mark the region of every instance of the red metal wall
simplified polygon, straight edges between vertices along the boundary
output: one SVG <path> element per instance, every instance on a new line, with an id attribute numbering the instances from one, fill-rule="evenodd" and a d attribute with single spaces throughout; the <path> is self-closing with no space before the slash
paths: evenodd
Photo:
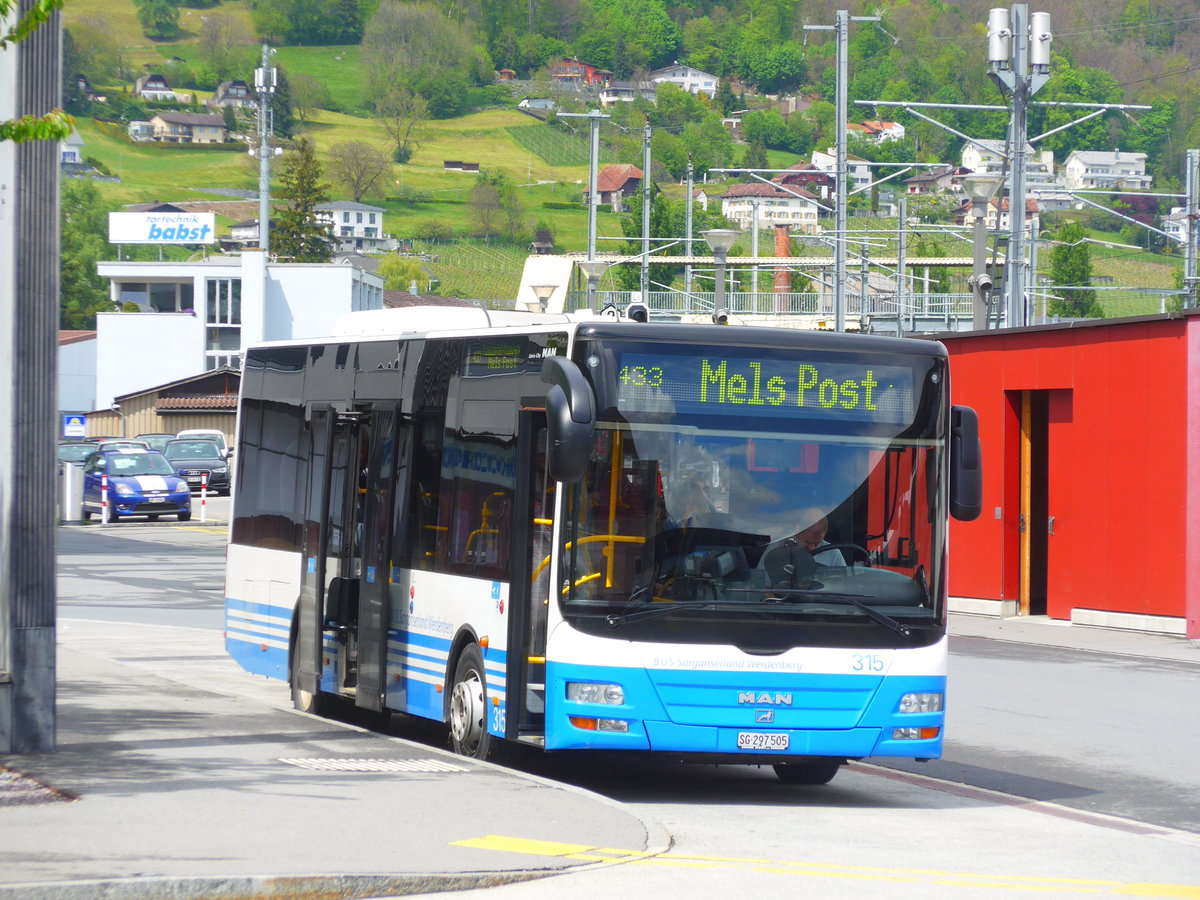
<path id="1" fill-rule="evenodd" d="M 1016 600 L 1019 594 L 1020 391 L 1048 391 L 1048 512 L 1055 517 L 1055 533 L 1047 538 L 1047 612 L 1053 618 L 1069 618 L 1072 607 L 1178 617 L 1188 614 L 1187 566 L 1196 567 L 1195 551 L 1187 549 L 1189 496 L 1198 485 L 1187 464 L 1197 451 L 1188 446 L 1188 426 L 1197 414 L 1188 408 L 1189 380 L 1195 378 L 1199 317 L 1161 318 L 1072 327 L 1056 326 L 940 338 L 950 351 L 953 402 L 974 407 L 979 415 L 984 464 L 983 515 L 973 523 L 953 522 L 950 534 L 952 596 Z M 1189 358 L 1188 327 L 1194 330 Z"/>

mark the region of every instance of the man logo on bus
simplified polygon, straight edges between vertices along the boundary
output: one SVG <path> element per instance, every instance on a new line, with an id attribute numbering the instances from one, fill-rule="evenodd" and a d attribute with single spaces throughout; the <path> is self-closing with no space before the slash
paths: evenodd
<path id="1" fill-rule="evenodd" d="M 739 692 L 738 699 L 739 705 L 793 705 L 793 693 L 777 693 L 746 691 L 748 692 Z"/>

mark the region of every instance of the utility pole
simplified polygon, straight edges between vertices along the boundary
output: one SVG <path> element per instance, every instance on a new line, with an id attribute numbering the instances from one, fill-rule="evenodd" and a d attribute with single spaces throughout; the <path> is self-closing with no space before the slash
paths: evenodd
<path id="1" fill-rule="evenodd" d="M 1014 4 L 1010 10 L 995 8 L 990 10 L 988 22 L 988 47 L 989 73 L 1002 91 L 1009 95 L 1011 108 L 1008 136 L 1010 233 L 1007 264 L 1008 268 L 1006 318 L 1009 328 L 1027 324 L 1024 294 L 1026 177 L 1026 148 L 1028 144 L 1027 113 L 1030 99 L 1049 79 L 1051 31 L 1049 13 L 1038 12 L 1029 17 L 1026 4 Z"/>
<path id="2" fill-rule="evenodd" d="M 594 261 L 596 252 L 596 213 L 599 200 L 598 195 L 599 128 L 601 120 L 611 118 L 597 110 L 592 110 L 587 113 L 559 113 L 560 118 L 578 117 L 588 119 L 590 124 L 590 140 L 591 146 L 589 172 L 588 232 L 587 261 Z"/>
<path id="3" fill-rule="evenodd" d="M 836 42 L 836 99 L 837 137 L 835 153 L 836 182 L 835 227 L 834 308 L 835 330 L 841 332 L 845 330 L 846 308 L 846 280 L 847 184 L 848 178 L 847 155 L 848 81 L 848 35 L 850 22 L 879 22 L 880 16 L 850 16 L 847 10 L 838 10 L 835 26 L 804 25 L 805 30 L 831 30 L 835 32 Z"/>
<path id="4" fill-rule="evenodd" d="M 276 69 L 270 66 L 269 59 L 272 52 L 265 42 L 262 46 L 261 66 L 255 70 L 255 85 L 259 100 L 257 117 L 259 144 L 258 148 L 259 166 L 259 245 L 265 257 L 269 250 L 270 214 L 270 158 L 271 154 L 269 139 L 271 130 L 270 101 L 276 87 Z"/>
<path id="5" fill-rule="evenodd" d="M 651 145 L 652 129 L 648 120 L 644 126 L 643 170 L 642 183 L 642 253 L 640 269 L 640 280 L 641 302 L 647 304 L 650 287 L 649 268 L 651 201 Z"/>
<path id="6" fill-rule="evenodd" d="M 1200 195 L 1200 150 L 1189 148 L 1186 152 L 1186 204 L 1185 208 L 1186 222 L 1185 236 L 1186 240 L 1184 274 L 1185 306 L 1197 306 L 1197 246 L 1198 224 L 1197 219 L 1200 214 L 1198 207 L 1198 195 Z"/>
<path id="7" fill-rule="evenodd" d="M 685 253 L 687 257 L 692 257 L 693 207 L 694 175 L 692 158 L 689 152 L 687 167 L 685 218 Z M 689 263 L 685 268 L 685 295 L 690 303 L 692 292 L 692 267 Z"/>

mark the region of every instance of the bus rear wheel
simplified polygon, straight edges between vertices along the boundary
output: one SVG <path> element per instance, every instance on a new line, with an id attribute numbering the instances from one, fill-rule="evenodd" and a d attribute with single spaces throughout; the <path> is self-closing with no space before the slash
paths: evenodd
<path id="1" fill-rule="evenodd" d="M 450 694 L 448 716 L 453 752 L 478 759 L 486 759 L 493 743 L 487 729 L 487 716 L 484 665 L 481 651 L 475 643 L 463 649 L 456 666 L 453 687 Z"/>
<path id="2" fill-rule="evenodd" d="M 817 760 L 801 763 L 786 763 L 772 765 L 779 780 L 785 784 L 808 785 L 823 785 L 828 783 L 834 778 L 844 760 L 834 758 Z"/>
<path id="3" fill-rule="evenodd" d="M 288 662 L 288 682 L 294 708 L 302 712 L 325 717 L 330 710 L 329 695 L 319 692 L 308 691 L 299 686 L 296 671 L 296 661 L 297 651 L 295 634 L 290 643 Z"/>

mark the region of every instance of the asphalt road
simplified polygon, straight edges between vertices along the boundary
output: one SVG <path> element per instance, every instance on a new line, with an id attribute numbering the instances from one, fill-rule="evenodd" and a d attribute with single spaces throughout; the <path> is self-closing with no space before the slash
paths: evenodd
<path id="1" fill-rule="evenodd" d="M 944 758 L 926 763 L 878 761 L 886 767 L 1072 808 L 1200 833 L 1200 706 L 1200 653 L 1196 664 L 959 636 L 951 638 L 951 686 Z M 59 613 L 63 617 L 222 629 L 225 528 L 199 525 L 124 525 L 59 529 Z M 534 754 L 522 763 L 532 771 L 572 782 L 626 800 L 676 777 L 657 766 L 620 769 L 619 778 L 593 759 L 580 765 L 569 758 L 546 759 Z M 395 733 L 420 740 L 443 741 L 440 729 L 400 719 Z M 702 767 L 683 767 L 678 777 L 707 779 Z"/>

